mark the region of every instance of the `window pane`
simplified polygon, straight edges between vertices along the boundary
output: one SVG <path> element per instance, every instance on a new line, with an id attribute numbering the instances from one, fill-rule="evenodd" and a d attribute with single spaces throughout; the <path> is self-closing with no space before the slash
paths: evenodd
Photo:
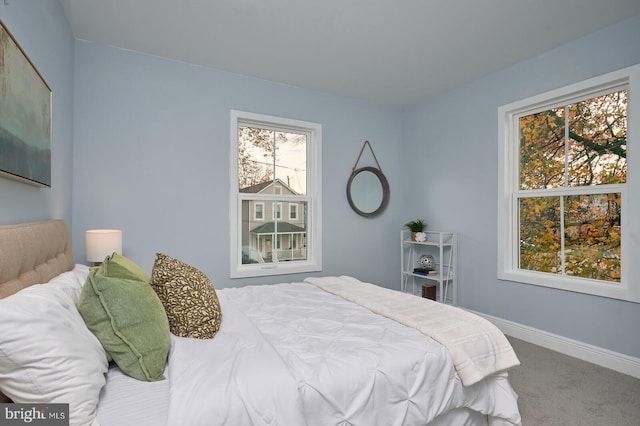
<path id="1" fill-rule="evenodd" d="M 520 168 L 520 190 L 534 189 L 560 188 L 565 186 L 565 168 L 567 174 L 568 186 L 587 186 L 591 185 L 625 183 L 627 166 L 626 158 L 627 138 L 627 90 L 622 90 L 568 105 L 568 141 L 565 134 L 565 107 L 560 107 L 525 116 L 519 119 L 520 142 L 519 162 Z"/>
<path id="2" fill-rule="evenodd" d="M 519 199 L 519 228 L 520 232 L 519 247 L 519 267 L 522 269 L 542 272 L 561 273 L 562 269 L 561 259 L 560 202 L 560 197 L 534 197 Z"/>
<path id="3" fill-rule="evenodd" d="M 240 192 L 297 195 L 306 195 L 307 191 L 306 183 L 307 135 L 303 133 L 277 131 L 247 126 L 238 126 L 238 182 Z"/>
<path id="4" fill-rule="evenodd" d="M 616 282 L 620 282 L 620 263 L 621 245 L 620 226 L 621 212 L 620 193 L 608 194 L 569 196 L 565 198 L 565 265 L 566 274 L 571 276 Z"/>
<path id="5" fill-rule="evenodd" d="M 287 132 L 276 132 L 276 172 L 274 176 L 289 187 L 289 192 L 293 191 L 294 195 L 306 195 L 307 191 L 306 182 L 306 173 L 307 169 L 306 164 L 307 136 L 303 134 Z"/>
<path id="6" fill-rule="evenodd" d="M 248 213 L 253 211 L 256 201 L 250 200 L 242 200 L 242 264 L 257 263 L 269 263 L 297 261 L 307 260 L 307 248 L 306 216 L 305 212 L 307 207 L 305 201 L 296 203 L 303 212 L 294 219 L 289 218 L 257 221 Z M 288 202 L 281 200 L 264 204 L 266 209 L 289 209 Z M 265 217 L 275 217 L 274 210 L 265 212 Z"/>
<path id="7" fill-rule="evenodd" d="M 245 192 L 256 193 L 261 192 L 261 184 L 272 182 L 274 178 L 274 151 L 275 147 L 274 132 L 270 130 L 244 126 L 238 126 L 238 187 L 240 192 Z"/>
<path id="8" fill-rule="evenodd" d="M 520 180 L 520 190 L 532 189 L 559 188 L 564 186 L 565 154 L 565 131 L 564 108 L 556 108 L 519 118 L 520 143 L 519 152 Z"/>
<path id="9" fill-rule="evenodd" d="M 569 186 L 584 186 L 604 184 L 625 183 L 627 166 L 626 159 L 627 124 L 627 91 L 623 90 L 583 101 L 569 106 L 569 143 L 568 150 Z"/>

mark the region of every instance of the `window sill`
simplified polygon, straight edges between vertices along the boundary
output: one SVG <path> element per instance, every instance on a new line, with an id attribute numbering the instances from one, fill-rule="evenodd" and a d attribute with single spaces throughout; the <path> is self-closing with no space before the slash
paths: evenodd
<path id="1" fill-rule="evenodd" d="M 293 263 L 289 262 L 281 262 L 277 263 L 266 263 L 242 265 L 230 274 L 230 278 L 247 278 L 279 275 L 303 273 L 318 272 L 322 271 L 322 266 L 318 264 L 309 262 L 297 262 Z"/>
<path id="2" fill-rule="evenodd" d="M 566 277 L 545 273 L 517 270 L 501 271 L 498 274 L 498 280 L 509 281 L 516 283 L 541 286 L 566 291 L 616 299 L 623 300 L 631 302 L 640 303 L 640 294 L 634 294 L 630 288 L 624 282 L 618 283 L 608 283 L 592 280 L 574 277 Z"/>

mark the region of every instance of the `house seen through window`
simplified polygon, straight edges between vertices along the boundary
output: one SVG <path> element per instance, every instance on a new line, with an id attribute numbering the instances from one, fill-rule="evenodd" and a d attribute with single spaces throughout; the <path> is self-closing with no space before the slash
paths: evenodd
<path id="1" fill-rule="evenodd" d="M 232 112 L 232 142 L 236 172 L 234 178 L 236 183 L 232 198 L 232 206 L 237 206 L 232 215 L 232 276 L 253 276 L 318 270 L 320 258 L 319 236 L 318 231 L 320 223 L 319 200 L 319 160 L 320 126 L 316 124 L 240 112 Z"/>

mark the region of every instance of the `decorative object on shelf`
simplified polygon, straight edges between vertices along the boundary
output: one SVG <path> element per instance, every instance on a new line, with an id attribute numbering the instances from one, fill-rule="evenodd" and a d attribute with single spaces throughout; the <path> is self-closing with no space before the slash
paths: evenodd
<path id="1" fill-rule="evenodd" d="M 351 173 L 346 189 L 348 202 L 352 209 L 358 214 L 367 218 L 371 218 L 380 215 L 386 208 L 389 202 L 390 192 L 388 181 L 383 173 L 369 141 L 365 141 Z M 356 168 L 366 145 L 368 146 L 378 167 L 366 167 Z"/>
<path id="2" fill-rule="evenodd" d="M 92 230 L 87 230 L 85 234 L 86 258 L 87 261 L 92 262 L 97 266 L 104 260 L 106 256 L 116 253 L 122 256 L 122 231 L 115 229 L 94 229 Z"/>
<path id="3" fill-rule="evenodd" d="M 404 225 L 409 228 L 411 232 L 411 241 L 417 241 L 417 234 L 419 233 L 424 234 L 424 239 L 419 241 L 421 242 L 426 241 L 426 234 L 423 232 L 427 225 L 427 223 L 422 219 L 417 219 L 409 222 Z"/>
<path id="4" fill-rule="evenodd" d="M 434 266 L 434 257 L 430 254 L 425 254 L 421 255 L 418 262 L 422 268 L 428 269 L 429 270 L 433 270 Z"/>
<path id="5" fill-rule="evenodd" d="M 427 234 L 423 232 L 417 232 L 416 231 L 414 240 L 417 242 L 425 242 L 427 238 Z"/>
<path id="6" fill-rule="evenodd" d="M 0 143 L 3 153 L 0 157 L 0 175 L 38 186 L 51 187 L 51 127 L 52 93 L 50 88 L 1 20 L 0 22 L 0 88 Z"/>

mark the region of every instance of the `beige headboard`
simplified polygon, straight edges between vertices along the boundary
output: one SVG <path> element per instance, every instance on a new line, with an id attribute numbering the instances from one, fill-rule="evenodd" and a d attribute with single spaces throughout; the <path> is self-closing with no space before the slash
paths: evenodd
<path id="1" fill-rule="evenodd" d="M 45 283 L 55 276 L 74 268 L 74 264 L 68 227 L 64 220 L 49 220 L 51 221 L 35 222 L 14 225 L 0 226 L 0 298 L 6 297 L 28 286 L 39 283 Z"/>

